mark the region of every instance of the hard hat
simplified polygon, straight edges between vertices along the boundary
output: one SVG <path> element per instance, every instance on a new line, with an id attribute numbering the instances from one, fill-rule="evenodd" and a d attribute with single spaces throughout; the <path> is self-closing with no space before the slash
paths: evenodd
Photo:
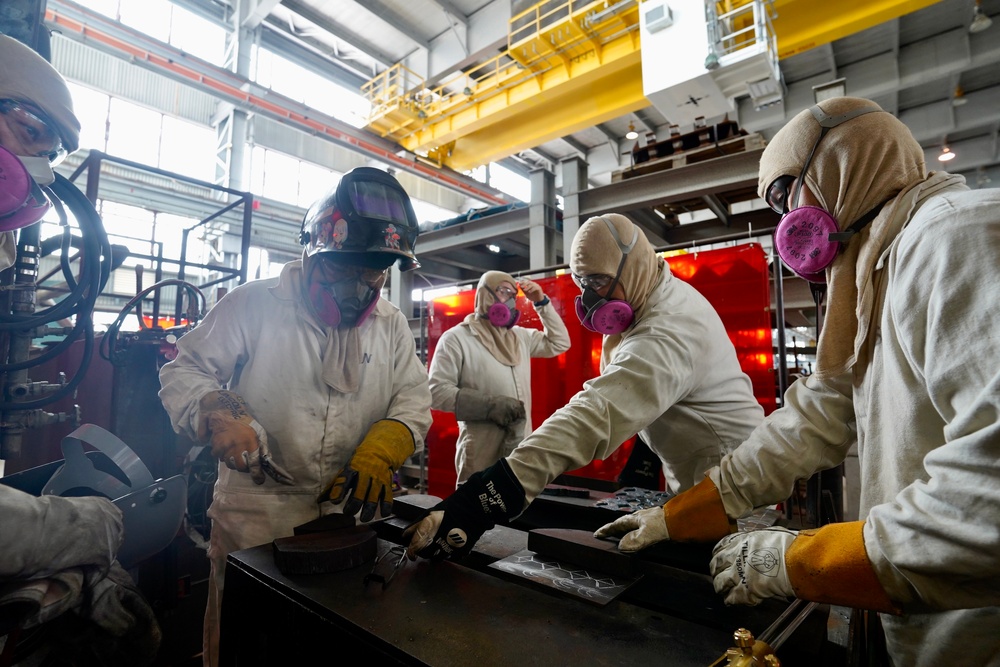
<path id="1" fill-rule="evenodd" d="M 385 171 L 368 167 L 358 167 L 345 174 L 336 187 L 312 205 L 305 215 L 300 233 L 300 241 L 306 248 L 307 257 L 322 253 L 335 253 L 345 261 L 375 268 L 385 268 L 398 258 L 400 271 L 406 271 L 420 267 L 413 250 L 419 230 L 416 217 L 408 195 L 396 179 Z"/>

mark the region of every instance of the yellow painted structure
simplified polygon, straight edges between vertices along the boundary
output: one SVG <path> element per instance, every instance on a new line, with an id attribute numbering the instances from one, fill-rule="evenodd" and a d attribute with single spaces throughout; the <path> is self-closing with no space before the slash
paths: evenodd
<path id="1" fill-rule="evenodd" d="M 469 72 L 460 72 L 431 89 L 413 72 L 398 64 L 365 84 L 362 91 L 373 105 L 367 128 L 436 163 L 461 171 L 494 161 L 531 147 L 649 106 L 643 93 L 639 26 L 641 0 L 547 0 L 512 18 L 508 25 L 508 50 Z M 779 59 L 794 55 L 933 4 L 936 0 L 837 0 L 835 4 L 804 0 L 774 0 L 773 7 Z M 746 4 L 751 0 L 725 0 L 716 4 L 719 15 Z"/>

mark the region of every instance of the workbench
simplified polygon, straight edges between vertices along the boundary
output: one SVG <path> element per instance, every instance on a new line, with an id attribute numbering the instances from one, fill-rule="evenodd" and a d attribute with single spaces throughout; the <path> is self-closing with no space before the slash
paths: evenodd
<path id="1" fill-rule="evenodd" d="M 732 643 L 733 630 L 743 624 L 758 632 L 783 609 L 783 605 L 728 609 L 718 601 L 716 610 L 707 610 L 697 599 L 711 593 L 710 579 L 700 574 L 683 575 L 677 585 L 660 585 L 644 578 L 625 594 L 602 607 L 579 598 L 540 589 L 486 566 L 492 560 L 503 558 L 527 548 L 527 532 L 499 525 L 484 535 L 464 563 L 419 561 L 405 563 L 386 587 L 363 583 L 371 564 L 334 573 L 284 576 L 275 565 L 271 544 L 234 552 L 228 558 L 221 624 L 221 665 L 228 666 L 304 664 L 307 660 L 340 661 L 359 654 L 368 665 L 575 665 L 667 665 L 677 667 L 712 665 Z M 664 612 L 645 602 L 672 590 L 695 603 L 691 617 Z M 379 555 L 395 545 L 378 539 Z M 720 623 L 704 623 L 707 612 Z M 821 651 L 821 639 L 812 647 Z"/>

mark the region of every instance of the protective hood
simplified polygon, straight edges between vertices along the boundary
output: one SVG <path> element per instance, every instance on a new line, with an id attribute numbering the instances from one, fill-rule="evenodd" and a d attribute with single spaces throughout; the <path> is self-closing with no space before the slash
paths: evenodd
<path id="1" fill-rule="evenodd" d="M 580 226 L 573 240 L 570 261 L 570 269 L 574 274 L 582 276 L 598 274 L 615 276 L 622 258 L 622 252 L 604 220 L 611 222 L 621 239 L 626 243 L 632 239 L 638 227 L 622 214 L 609 213 L 602 216 L 590 218 Z M 642 319 L 649 296 L 659 283 L 665 263 L 655 252 L 645 235 L 639 230 L 637 241 L 624 264 L 619 281 L 625 298 L 635 313 L 635 322 Z M 602 368 L 620 341 L 622 334 L 605 335 L 602 352 Z"/>
<path id="2" fill-rule="evenodd" d="M 507 282 L 516 289 L 518 284 L 513 277 L 506 273 L 498 271 L 488 271 L 481 276 L 475 296 L 475 312 L 466 317 L 460 326 L 467 326 L 493 357 L 502 364 L 512 367 L 517 366 L 521 360 L 521 352 L 518 337 L 511 328 L 495 326 L 491 324 L 487 315 L 489 308 L 497 302 L 495 292 L 502 283 Z"/>
<path id="3" fill-rule="evenodd" d="M 862 114 L 830 129 L 817 146 L 805 178 L 806 184 L 824 208 L 836 218 L 839 229 L 844 230 L 881 204 L 885 204 L 878 216 L 849 242 L 828 270 L 828 308 L 819 340 L 816 374 L 820 377 L 836 375 L 852 367 L 868 332 L 874 299 L 872 275 L 879 256 L 898 234 L 912 213 L 912 205 L 902 212 L 899 205 L 903 194 L 916 188 L 928 178 L 923 150 L 903 123 L 888 112 Z M 763 152 L 760 162 L 758 193 L 763 197 L 771 183 L 780 176 L 787 175 L 798 177 L 821 132 L 821 127 L 808 109 L 797 115 L 775 135 Z M 818 106 L 829 115 L 843 114 L 874 104 L 862 98 L 841 97 L 825 101 Z"/>
<path id="4" fill-rule="evenodd" d="M 30 103 L 39 108 L 55 124 L 67 153 L 72 153 L 79 148 L 80 123 L 74 113 L 71 95 L 64 79 L 54 67 L 31 49 L 17 40 L 0 34 L 0 62 L 3 66 L 0 70 L 0 99 L 11 99 Z"/>

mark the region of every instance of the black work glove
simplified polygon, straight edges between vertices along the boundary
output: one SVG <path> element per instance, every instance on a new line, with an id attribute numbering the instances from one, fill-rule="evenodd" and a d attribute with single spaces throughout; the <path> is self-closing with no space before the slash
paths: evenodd
<path id="1" fill-rule="evenodd" d="M 460 559 L 467 554 L 482 535 L 499 521 L 511 519 L 519 515 L 524 509 L 526 498 L 523 488 L 505 460 L 501 460 L 483 471 L 475 473 L 451 495 L 433 508 L 425 519 L 405 530 L 404 537 L 412 537 L 406 552 L 411 561 L 419 557 L 441 560 L 445 558 Z"/>

